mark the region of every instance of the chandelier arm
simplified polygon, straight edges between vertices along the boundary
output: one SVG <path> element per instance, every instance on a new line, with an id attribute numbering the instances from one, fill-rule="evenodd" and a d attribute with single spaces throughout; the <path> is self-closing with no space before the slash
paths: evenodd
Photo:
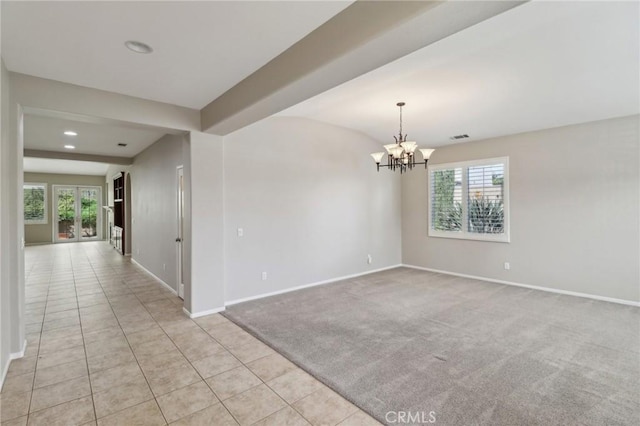
<path id="1" fill-rule="evenodd" d="M 420 149 L 423 155 L 424 162 L 417 162 L 415 153 L 413 152 L 417 147 L 415 142 L 407 142 L 408 135 L 403 133 L 403 122 L 402 107 L 406 104 L 403 102 L 398 102 L 396 105 L 400 108 L 399 113 L 399 131 L 398 136 L 393 136 L 397 147 L 390 148 L 391 145 L 385 145 L 387 152 L 387 160 L 386 164 L 380 164 L 380 161 L 376 162 L 378 172 L 380 167 L 387 168 L 395 172 L 398 168 L 401 174 L 413 170 L 415 166 L 424 164 L 426 170 L 427 168 L 428 156 L 435 150 L 431 149 Z M 380 153 L 373 153 L 374 159 L 377 159 Z"/>

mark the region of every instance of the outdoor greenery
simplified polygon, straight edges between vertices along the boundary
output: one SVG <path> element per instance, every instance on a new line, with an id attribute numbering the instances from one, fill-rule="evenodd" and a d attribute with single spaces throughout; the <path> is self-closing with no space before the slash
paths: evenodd
<path id="1" fill-rule="evenodd" d="M 75 191 L 64 191 L 59 193 L 58 194 L 58 213 L 59 221 L 64 222 L 62 221 L 70 222 L 74 221 L 76 215 L 75 208 Z M 94 229 L 96 227 L 97 217 L 97 200 L 88 196 L 81 196 L 81 203 L 82 228 Z"/>
<path id="2" fill-rule="evenodd" d="M 462 230 L 463 210 L 461 201 L 455 199 L 456 182 L 454 169 L 434 171 L 432 176 L 433 182 L 432 219 L 433 229 L 440 231 L 458 231 Z M 468 211 L 468 232 L 489 234 L 502 233 L 504 229 L 504 207 L 502 197 L 491 199 L 480 191 L 469 197 L 467 205 Z M 501 187 L 504 183 L 504 176 L 492 175 L 492 184 Z"/>
<path id="3" fill-rule="evenodd" d="M 67 221 L 74 221 L 75 217 L 75 193 L 72 191 L 68 191 L 60 191 L 57 195 L 58 217 L 60 222 Z"/>
<path id="4" fill-rule="evenodd" d="M 456 185 L 455 176 L 455 169 L 435 171 L 433 174 L 433 183 L 434 187 L 433 196 L 433 201 L 432 222 L 435 230 L 448 231 L 459 231 L 462 226 L 462 207 L 460 201 L 455 200 L 454 194 Z"/>
<path id="5" fill-rule="evenodd" d="M 46 220 L 45 213 L 45 197 L 44 186 L 25 185 L 24 190 L 24 219 L 26 222 L 33 221 L 42 221 Z"/>
<path id="6" fill-rule="evenodd" d="M 496 186 L 500 185 L 500 186 L 504 185 L 504 175 L 493 174 L 492 177 L 492 184 Z"/>
<path id="7" fill-rule="evenodd" d="M 502 233 L 504 226 L 504 214 L 503 201 L 500 199 L 492 200 L 485 196 L 477 198 L 471 198 L 468 205 L 469 209 L 468 215 L 469 225 L 469 232 L 490 234 L 493 233 Z"/>
<path id="8" fill-rule="evenodd" d="M 88 198 L 82 197 L 81 203 L 82 228 L 89 228 L 93 230 L 97 227 L 97 200 L 92 198 Z"/>

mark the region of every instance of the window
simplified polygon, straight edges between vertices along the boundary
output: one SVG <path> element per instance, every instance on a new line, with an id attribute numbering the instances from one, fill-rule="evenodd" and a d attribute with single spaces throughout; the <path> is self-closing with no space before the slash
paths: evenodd
<path id="1" fill-rule="evenodd" d="M 24 220 L 25 224 L 44 224 L 48 223 L 47 212 L 47 184 L 31 183 L 25 183 L 23 187 L 24 193 Z"/>
<path id="2" fill-rule="evenodd" d="M 508 173 L 508 158 L 498 158 L 429 166 L 429 236 L 438 237 L 509 242 Z"/>

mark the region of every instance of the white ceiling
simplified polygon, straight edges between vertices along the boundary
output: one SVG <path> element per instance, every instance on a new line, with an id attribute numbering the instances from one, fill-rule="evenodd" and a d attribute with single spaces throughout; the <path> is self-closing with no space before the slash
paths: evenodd
<path id="1" fill-rule="evenodd" d="M 76 121 L 55 117 L 42 116 L 27 114 L 24 119 L 24 145 L 26 149 L 53 151 L 81 154 L 103 155 L 132 158 L 163 136 L 166 132 L 160 129 L 127 127 L 121 124 L 98 124 L 80 121 Z M 67 130 L 75 131 L 78 136 L 67 136 L 63 134 Z M 62 147 L 66 144 L 74 145 L 77 149 L 69 150 Z M 127 143 L 127 147 L 118 147 L 117 143 Z"/>
<path id="2" fill-rule="evenodd" d="M 639 2 L 535 2 L 526 3 L 281 112 L 280 115 L 301 116 L 361 131 L 386 144 L 398 133 L 397 101 L 405 101 L 404 131 L 422 146 L 436 147 L 451 143 L 449 136 L 466 133 L 472 140 L 640 113 L 640 37 Z M 2 56 L 11 70 L 127 94 L 200 108 L 350 3 L 347 2 L 2 2 Z M 133 157 L 164 134 L 162 129 L 134 128 L 27 115 L 25 125 L 25 148 L 60 151 L 69 138 L 61 135 L 71 124 L 80 135 L 72 140 L 78 153 Z M 152 44 L 156 50 L 152 55 L 135 55 L 121 45 L 125 39 L 138 39 Z M 116 148 L 119 141 L 129 142 L 128 148 Z M 169 31 L 166 22 L 174 22 Z"/>
<path id="3" fill-rule="evenodd" d="M 69 160 L 24 157 L 24 172 L 64 174 L 90 175 L 101 176 L 105 176 L 110 165 L 106 163 L 93 162 Z"/>
<path id="4" fill-rule="evenodd" d="M 346 7 L 351 1 L 250 1 L 157 2 L 135 1 L 113 2 L 26 2 L 2 1 L 2 55 L 8 69 L 16 72 L 183 106 L 200 109 Z M 155 50 L 149 55 L 133 53 L 123 46 L 128 39 L 149 43 Z"/>
<path id="5" fill-rule="evenodd" d="M 436 147 L 451 143 L 449 136 L 467 133 L 473 140 L 639 113 L 640 38 L 638 20 L 640 4 L 636 2 L 530 2 L 481 23 L 279 113 L 279 115 L 300 116 L 359 130 L 384 143 L 390 143 L 398 132 L 398 101 L 405 101 L 404 116 L 404 131 L 422 146 Z"/>

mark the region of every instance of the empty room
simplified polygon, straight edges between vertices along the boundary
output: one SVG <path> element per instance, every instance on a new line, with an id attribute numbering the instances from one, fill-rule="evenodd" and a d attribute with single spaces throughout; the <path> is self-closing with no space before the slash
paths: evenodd
<path id="1" fill-rule="evenodd" d="M 0 421 L 2 425 L 213 425 L 257 426 L 468 425 L 636 425 L 640 420 L 640 3 L 636 1 L 259 1 L 1 1 L 0 242 Z"/>

